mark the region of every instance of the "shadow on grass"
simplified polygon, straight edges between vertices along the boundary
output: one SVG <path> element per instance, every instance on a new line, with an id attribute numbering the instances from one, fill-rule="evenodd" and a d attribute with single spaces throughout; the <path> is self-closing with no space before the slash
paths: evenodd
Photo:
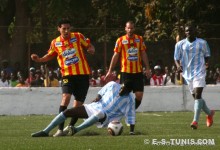
<path id="1" fill-rule="evenodd" d="M 80 136 L 96 136 L 101 134 L 93 131 L 86 131 L 88 132 L 81 133 Z"/>

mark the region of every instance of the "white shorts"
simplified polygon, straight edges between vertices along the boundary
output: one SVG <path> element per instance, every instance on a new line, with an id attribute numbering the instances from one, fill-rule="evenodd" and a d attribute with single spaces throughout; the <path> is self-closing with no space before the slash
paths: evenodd
<path id="1" fill-rule="evenodd" d="M 84 104 L 84 106 L 88 116 L 89 117 L 92 115 L 96 114 L 100 111 L 96 109 L 95 109 L 89 104 Z"/>
<path id="2" fill-rule="evenodd" d="M 194 94 L 194 89 L 198 87 L 205 87 L 206 85 L 205 76 L 198 78 L 193 78 L 195 79 L 188 81 L 190 80 L 186 80 L 191 94 Z"/>
<path id="3" fill-rule="evenodd" d="M 84 104 L 84 106 L 88 116 L 89 117 L 95 114 L 97 114 L 101 112 L 104 113 L 101 109 L 101 107 L 96 107 L 98 106 L 94 103 L 89 103 L 91 104 Z M 102 128 L 107 126 L 109 122 L 108 117 L 107 115 L 105 120 L 102 124 L 99 122 L 97 122 L 96 125 L 98 128 Z"/>

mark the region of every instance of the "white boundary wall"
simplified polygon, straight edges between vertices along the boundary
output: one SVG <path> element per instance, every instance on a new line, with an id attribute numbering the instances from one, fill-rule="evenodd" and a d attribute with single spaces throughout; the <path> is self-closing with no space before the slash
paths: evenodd
<path id="1" fill-rule="evenodd" d="M 0 88 L 0 115 L 17 115 L 40 114 L 57 114 L 61 100 L 61 87 L 55 88 L 37 88 L 34 87 L 30 88 Z M 187 86 L 173 86 L 155 87 L 145 86 L 145 90 L 143 99 L 141 104 L 137 111 L 139 112 L 156 111 L 193 111 L 193 106 L 194 102 L 190 93 Z M 203 94 L 203 98 L 205 99 L 207 104 L 211 109 L 220 110 L 220 85 L 208 85 L 204 90 Z M 96 97 L 98 91 L 99 91 L 100 87 L 90 87 L 85 103 L 88 103 Z M 71 105 L 69 106 L 71 108 L 74 97 L 72 97 Z"/>

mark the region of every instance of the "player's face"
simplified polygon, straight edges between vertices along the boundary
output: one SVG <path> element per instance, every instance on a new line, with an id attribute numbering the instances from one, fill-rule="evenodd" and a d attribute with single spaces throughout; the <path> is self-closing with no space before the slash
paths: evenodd
<path id="1" fill-rule="evenodd" d="M 187 38 L 191 39 L 195 37 L 195 31 L 194 27 L 188 26 L 186 26 L 185 29 L 185 34 Z"/>
<path id="2" fill-rule="evenodd" d="M 134 29 L 134 24 L 128 23 L 127 23 L 125 28 L 126 34 L 130 37 L 132 37 L 134 33 L 135 27 Z"/>
<path id="3" fill-rule="evenodd" d="M 62 24 L 61 27 L 58 27 L 58 31 L 59 31 L 61 36 L 65 39 L 68 38 L 71 30 L 71 28 L 70 24 Z"/>

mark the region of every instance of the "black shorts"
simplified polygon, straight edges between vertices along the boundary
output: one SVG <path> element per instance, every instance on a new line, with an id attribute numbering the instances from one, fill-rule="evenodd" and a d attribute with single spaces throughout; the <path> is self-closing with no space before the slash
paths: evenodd
<path id="1" fill-rule="evenodd" d="M 129 73 L 121 72 L 120 81 L 121 84 L 123 84 L 125 80 L 130 79 L 128 80 L 132 81 L 133 87 L 133 92 L 143 92 L 144 90 L 144 86 L 143 75 L 142 71 L 141 73 Z"/>
<path id="2" fill-rule="evenodd" d="M 62 93 L 68 93 L 74 95 L 75 99 L 76 100 L 82 102 L 84 102 L 86 98 L 87 93 L 89 88 L 89 75 L 76 75 L 72 76 L 66 76 L 62 77 Z"/>

